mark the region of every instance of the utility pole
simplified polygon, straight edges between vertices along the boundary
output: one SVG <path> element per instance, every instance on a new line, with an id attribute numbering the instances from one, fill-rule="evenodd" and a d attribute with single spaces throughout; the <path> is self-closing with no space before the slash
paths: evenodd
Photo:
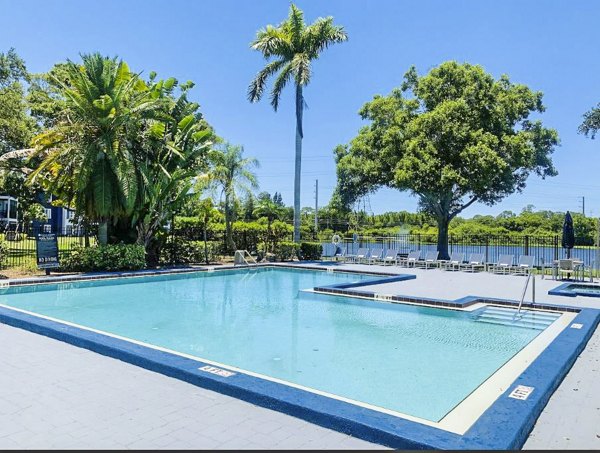
<path id="1" fill-rule="evenodd" d="M 579 197 L 581 201 L 581 205 L 582 211 L 583 216 L 585 217 L 585 196 L 580 196 L 582 197 Z"/>
<path id="2" fill-rule="evenodd" d="M 315 184 L 315 209 L 314 220 L 315 234 L 319 233 L 318 232 L 318 179 L 316 179 Z"/>

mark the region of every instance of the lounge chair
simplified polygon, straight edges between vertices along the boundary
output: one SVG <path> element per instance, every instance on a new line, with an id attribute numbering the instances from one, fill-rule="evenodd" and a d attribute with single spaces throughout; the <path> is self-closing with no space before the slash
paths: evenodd
<path id="1" fill-rule="evenodd" d="M 460 265 L 464 262 L 465 254 L 461 252 L 452 253 L 449 260 L 440 261 L 440 268 L 447 270 L 458 270 Z"/>
<path id="2" fill-rule="evenodd" d="M 513 266 L 511 270 L 516 274 L 522 274 L 526 275 L 534 270 L 534 263 L 535 257 L 530 255 L 521 255 L 516 266 Z"/>
<path id="3" fill-rule="evenodd" d="M 382 260 L 382 256 L 384 251 L 383 248 L 374 248 L 370 250 L 370 251 L 368 259 L 368 264 L 373 264 L 377 262 Z"/>
<path id="4" fill-rule="evenodd" d="M 346 260 L 346 250 L 339 246 L 335 246 L 335 249 L 333 257 L 337 262 L 338 259 Z"/>
<path id="5" fill-rule="evenodd" d="M 492 264 L 488 267 L 488 271 L 495 273 L 502 273 L 504 274 L 509 273 L 513 266 L 514 259 L 514 255 L 505 254 L 500 256 L 496 264 Z"/>
<path id="6" fill-rule="evenodd" d="M 407 257 L 399 259 L 399 264 L 401 265 L 405 265 L 409 268 L 412 264 L 414 267 L 415 263 L 419 260 L 421 253 L 421 250 L 413 251 L 409 253 Z"/>
<path id="7" fill-rule="evenodd" d="M 469 256 L 467 263 L 462 263 L 459 265 L 459 269 L 471 272 L 474 272 L 478 270 L 485 270 L 484 257 L 484 253 L 474 253 Z"/>
<path id="8" fill-rule="evenodd" d="M 430 266 L 432 267 L 436 266 L 438 264 L 438 260 L 437 259 L 439 255 L 439 251 L 428 251 L 425 256 L 426 257 L 422 260 L 418 260 L 415 262 L 415 266 L 423 267 L 427 270 Z"/>
<path id="9" fill-rule="evenodd" d="M 391 262 L 394 264 L 398 264 L 398 253 L 399 253 L 397 249 L 387 249 L 387 250 L 384 254 L 382 260 L 383 264 L 386 265 L 386 263 Z"/>
<path id="10" fill-rule="evenodd" d="M 359 263 L 362 261 L 368 261 L 370 254 L 370 250 L 367 248 L 359 248 L 354 259 L 354 262 Z"/>

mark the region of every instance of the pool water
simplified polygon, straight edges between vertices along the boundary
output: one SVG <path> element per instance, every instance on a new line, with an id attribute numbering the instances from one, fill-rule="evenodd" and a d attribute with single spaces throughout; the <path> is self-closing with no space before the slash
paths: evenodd
<path id="1" fill-rule="evenodd" d="M 354 400 L 437 422 L 539 334 L 540 330 L 479 322 L 467 313 L 449 310 L 326 295 L 317 295 L 300 291 L 317 286 L 363 280 L 374 276 L 278 268 L 257 269 L 45 285 L 4 289 L 0 295 L 0 303 L 228 365 Z"/>

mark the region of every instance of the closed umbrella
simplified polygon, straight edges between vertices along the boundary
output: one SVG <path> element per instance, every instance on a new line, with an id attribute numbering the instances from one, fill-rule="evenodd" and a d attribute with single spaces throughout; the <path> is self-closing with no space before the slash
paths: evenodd
<path id="1" fill-rule="evenodd" d="M 570 212 L 567 211 L 564 221 L 563 225 L 562 234 L 562 247 L 566 249 L 566 253 L 568 260 L 571 256 L 571 249 L 574 247 L 575 241 L 573 222 Z"/>

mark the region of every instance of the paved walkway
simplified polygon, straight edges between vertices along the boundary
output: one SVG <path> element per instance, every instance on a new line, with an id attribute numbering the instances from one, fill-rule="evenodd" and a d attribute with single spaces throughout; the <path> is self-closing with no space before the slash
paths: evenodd
<path id="1" fill-rule="evenodd" d="M 0 449 L 160 449 L 370 449 L 382 447 L 273 411 L 263 408 L 171 378 L 55 340 L 15 328 L 0 324 Z"/>

